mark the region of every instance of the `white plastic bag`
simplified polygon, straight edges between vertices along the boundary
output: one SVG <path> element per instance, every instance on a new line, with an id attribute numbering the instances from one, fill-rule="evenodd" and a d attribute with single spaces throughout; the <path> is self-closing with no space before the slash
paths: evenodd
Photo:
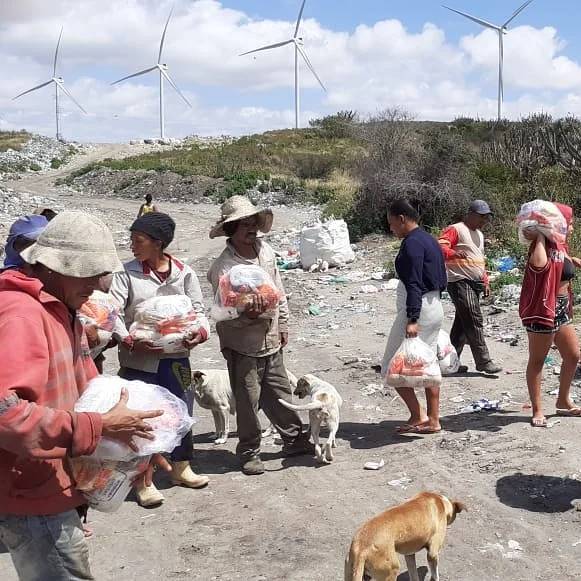
<path id="1" fill-rule="evenodd" d="M 95 358 L 103 351 L 110 341 L 112 337 L 112 332 L 121 307 L 117 301 L 110 294 L 95 290 L 89 299 L 80 308 L 78 312 L 79 318 L 84 325 L 93 325 L 97 327 L 97 333 L 99 340 L 99 344 L 91 348 L 91 357 Z"/>
<path id="2" fill-rule="evenodd" d="M 441 385 L 442 378 L 439 363 L 436 354 L 429 346 L 417 337 L 404 339 L 403 343 L 391 360 L 385 378 L 386 385 L 397 388 L 422 388 L 437 387 Z"/>
<path id="3" fill-rule="evenodd" d="M 326 262 L 331 266 L 341 266 L 354 261 L 355 255 L 351 247 L 348 228 L 344 220 L 331 220 L 323 223 L 318 223 L 313 226 L 303 228 L 300 240 L 300 252 L 302 268 L 307 270 L 319 261 Z"/>
<path id="4" fill-rule="evenodd" d="M 211 310 L 211 316 L 216 322 L 238 318 L 246 309 L 256 295 L 262 296 L 265 301 L 267 309 L 260 317 L 271 319 L 279 304 L 282 294 L 276 286 L 267 272 L 259 266 L 242 264 L 234 266 L 220 277 L 218 288 L 215 296 L 215 300 Z"/>
<path id="5" fill-rule="evenodd" d="M 131 336 L 135 339 L 150 341 L 157 347 L 161 347 L 165 354 L 174 354 L 184 352 L 183 340 L 192 333 L 199 330 L 202 324 L 193 308 L 190 298 L 184 295 L 170 295 L 166 296 L 156 296 L 145 300 L 137 306 L 134 317 L 134 321 L 129 330 Z"/>
<path id="6" fill-rule="evenodd" d="M 531 241 L 526 238 L 523 232 L 526 230 L 541 234 L 555 243 L 565 243 L 567 235 L 567 224 L 565 218 L 558 208 L 554 203 L 543 200 L 535 200 L 522 205 L 517 217 L 517 221 L 519 232 L 519 241 L 524 244 L 529 245 Z"/>
<path id="7" fill-rule="evenodd" d="M 442 329 L 439 332 L 437 346 L 437 355 L 442 375 L 449 375 L 457 373 L 459 368 L 460 362 L 457 352 L 451 342 L 449 334 Z"/>
<path id="8" fill-rule="evenodd" d="M 85 391 L 75 405 L 74 410 L 78 412 L 94 412 L 105 413 L 117 404 L 120 398 L 122 387 L 126 388 L 129 396 L 127 405 L 129 409 L 142 411 L 163 410 L 163 415 L 156 418 L 144 420 L 153 427 L 154 440 L 137 438 L 135 442 L 139 451 L 134 452 L 127 446 L 117 441 L 105 438 L 101 439 L 95 451 L 89 458 L 100 460 L 129 461 L 139 456 L 146 456 L 161 452 L 170 453 L 180 442 L 193 425 L 194 421 L 188 412 L 186 403 L 175 396 L 163 387 L 138 381 L 128 381 L 116 376 L 99 376 L 91 381 Z"/>
<path id="9" fill-rule="evenodd" d="M 97 460 L 90 457 L 85 456 L 69 459 L 76 488 L 82 492 L 90 507 L 101 512 L 114 512 L 120 507 L 131 489 L 133 481 L 147 469 L 150 460 L 150 456 L 141 457 L 125 462 L 102 460 Z"/>

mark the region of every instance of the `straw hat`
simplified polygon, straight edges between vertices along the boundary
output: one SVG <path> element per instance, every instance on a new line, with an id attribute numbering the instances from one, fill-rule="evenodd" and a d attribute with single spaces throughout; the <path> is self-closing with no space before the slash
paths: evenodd
<path id="1" fill-rule="evenodd" d="M 21 252 L 21 257 L 29 264 L 35 264 L 39 263 L 62 275 L 79 278 L 88 278 L 108 273 L 121 271 L 123 267 L 118 257 L 111 232 L 103 222 L 87 213 L 75 211 L 65 211 L 58 214 L 46 227 L 33 245 Z"/>
<path id="2" fill-rule="evenodd" d="M 245 218 L 257 215 L 259 219 L 258 227 L 261 232 L 267 233 L 271 230 L 273 222 L 273 215 L 271 209 L 261 209 L 256 207 L 248 198 L 236 194 L 224 202 L 221 207 L 221 219 L 211 230 L 209 236 L 211 239 L 226 235 L 223 228 L 224 224 L 241 220 Z"/>

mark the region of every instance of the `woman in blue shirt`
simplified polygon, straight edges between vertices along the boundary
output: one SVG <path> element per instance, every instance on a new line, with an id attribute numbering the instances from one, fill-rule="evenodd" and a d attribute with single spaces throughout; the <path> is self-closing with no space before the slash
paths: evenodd
<path id="1" fill-rule="evenodd" d="M 397 291 L 397 315 L 390 332 L 382 365 L 382 374 L 385 375 L 390 361 L 396 353 L 405 338 L 419 337 L 436 352 L 438 335 L 443 322 L 443 311 L 440 299 L 441 292 L 446 289 L 447 277 L 443 255 L 438 243 L 434 238 L 418 226 L 419 214 L 407 200 L 397 200 L 390 207 L 388 213 L 389 226 L 394 235 L 403 240 L 395 262 L 396 271 L 400 280 Z M 439 419 L 439 388 L 426 388 L 427 411 L 422 408 L 413 388 L 398 388 L 397 390 L 411 413 L 407 423 L 397 429 L 399 433 L 435 433 L 441 430 Z"/>

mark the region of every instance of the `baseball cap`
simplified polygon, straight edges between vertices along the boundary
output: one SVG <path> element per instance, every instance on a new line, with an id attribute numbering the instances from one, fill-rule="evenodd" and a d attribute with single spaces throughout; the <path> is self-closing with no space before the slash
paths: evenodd
<path id="1" fill-rule="evenodd" d="M 482 215 L 492 215 L 493 213 L 490 207 L 486 201 L 482 200 L 474 200 L 469 207 L 469 212 L 476 213 Z"/>

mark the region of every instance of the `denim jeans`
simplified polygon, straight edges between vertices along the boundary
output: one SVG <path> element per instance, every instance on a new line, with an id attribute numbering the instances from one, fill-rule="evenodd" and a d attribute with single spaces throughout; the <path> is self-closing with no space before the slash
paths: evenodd
<path id="1" fill-rule="evenodd" d="M 24 516 L 0 514 L 0 540 L 9 551 L 20 581 L 86 581 L 95 579 L 90 572 L 88 547 L 85 539 L 80 518 L 75 509 L 67 512 L 44 516 Z"/>

